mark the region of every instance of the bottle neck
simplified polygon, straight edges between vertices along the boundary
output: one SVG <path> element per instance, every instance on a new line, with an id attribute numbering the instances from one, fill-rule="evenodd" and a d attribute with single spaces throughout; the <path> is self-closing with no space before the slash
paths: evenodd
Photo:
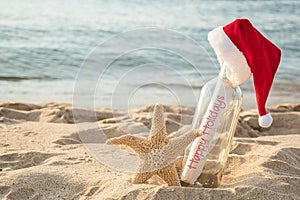
<path id="1" fill-rule="evenodd" d="M 220 71 L 219 76 L 222 80 L 222 82 L 223 80 L 225 84 L 226 82 L 226 84 L 234 89 L 235 89 L 239 86 L 238 85 L 234 85 L 228 78 L 226 74 L 226 61 L 225 63 L 224 61 L 223 66 L 221 66 L 221 70 Z"/>

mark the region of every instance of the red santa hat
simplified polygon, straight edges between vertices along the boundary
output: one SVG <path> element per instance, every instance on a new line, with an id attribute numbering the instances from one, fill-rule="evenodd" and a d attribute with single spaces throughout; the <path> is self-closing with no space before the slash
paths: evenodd
<path id="1" fill-rule="evenodd" d="M 279 48 L 266 38 L 255 28 L 252 25 L 248 19 L 238 19 L 223 27 L 217 27 L 208 34 L 208 39 L 216 54 L 221 65 L 222 66 L 226 65 L 226 74 L 229 80 L 236 86 L 237 86 L 249 79 L 252 73 L 253 75 L 254 85 L 256 93 L 256 98 L 259 115 L 259 125 L 262 127 L 269 127 L 272 123 L 273 120 L 271 115 L 267 114 L 265 106 L 273 81 L 276 72 L 280 62 L 281 52 Z"/>

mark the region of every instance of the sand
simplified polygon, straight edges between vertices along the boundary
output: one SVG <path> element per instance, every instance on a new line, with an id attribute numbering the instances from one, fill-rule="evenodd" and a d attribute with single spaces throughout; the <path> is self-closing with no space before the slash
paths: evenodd
<path id="1" fill-rule="evenodd" d="M 145 136 L 150 125 L 151 113 L 151 106 L 125 111 L 119 110 L 113 112 L 109 109 L 97 109 L 95 113 L 85 109 L 77 108 L 80 113 L 78 120 L 85 128 L 84 146 L 78 131 L 78 127 L 74 122 L 73 116 L 74 110 L 70 104 L 61 103 L 33 104 L 14 102 L 0 102 L 0 199 L 125 199 L 225 199 L 300 199 L 300 104 L 291 104 L 279 105 L 270 109 L 274 119 L 274 125 L 268 129 L 261 129 L 257 123 L 257 113 L 253 110 L 248 110 L 241 113 L 229 158 L 220 187 L 215 189 L 183 187 L 169 187 L 153 179 L 150 184 L 135 185 L 129 182 L 132 173 L 117 170 L 100 163 L 96 153 L 90 150 L 88 144 L 99 145 L 105 141 L 93 137 L 95 123 L 104 130 L 107 137 L 115 137 L 128 132 Z M 181 108 L 175 105 L 166 105 L 167 129 L 170 135 L 179 135 L 175 132 L 180 128 L 181 132 L 191 124 L 194 108 L 190 107 Z M 133 168 L 136 163 L 124 160 L 125 168 Z M 105 156 L 110 156 L 109 151 Z M 93 122 L 94 118 L 98 122 Z"/>

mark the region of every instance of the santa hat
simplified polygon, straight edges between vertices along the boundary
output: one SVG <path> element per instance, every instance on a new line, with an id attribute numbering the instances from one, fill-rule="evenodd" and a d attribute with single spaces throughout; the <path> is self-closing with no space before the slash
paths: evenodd
<path id="1" fill-rule="evenodd" d="M 253 75 L 254 85 L 256 93 L 256 98 L 259 115 L 259 125 L 262 127 L 269 127 L 272 123 L 273 120 L 271 115 L 267 114 L 265 106 L 274 77 L 280 62 L 281 52 L 279 48 L 266 38 L 255 28 L 252 25 L 248 19 L 238 19 L 223 27 L 216 28 L 208 34 L 208 39 L 216 54 L 221 65 L 222 66 L 226 65 L 226 74 L 229 80 L 236 86 L 237 86 L 249 79 L 252 73 Z"/>

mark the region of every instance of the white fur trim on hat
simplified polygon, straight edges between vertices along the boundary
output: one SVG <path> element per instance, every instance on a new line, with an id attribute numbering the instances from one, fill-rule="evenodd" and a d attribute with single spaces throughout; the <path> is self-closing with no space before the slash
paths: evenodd
<path id="1" fill-rule="evenodd" d="M 264 128 L 266 128 L 270 127 L 273 121 L 273 119 L 271 115 L 269 114 L 265 114 L 267 115 L 259 116 L 258 121 L 260 126 Z"/>
<path id="2" fill-rule="evenodd" d="M 216 28 L 209 32 L 208 36 L 208 40 L 213 48 L 217 56 L 221 66 L 223 66 L 224 62 L 226 62 L 226 75 L 227 77 L 235 87 L 246 81 L 250 78 L 251 74 L 251 70 L 247 63 L 246 59 L 243 54 L 233 43 L 226 34 L 221 26 Z"/>

